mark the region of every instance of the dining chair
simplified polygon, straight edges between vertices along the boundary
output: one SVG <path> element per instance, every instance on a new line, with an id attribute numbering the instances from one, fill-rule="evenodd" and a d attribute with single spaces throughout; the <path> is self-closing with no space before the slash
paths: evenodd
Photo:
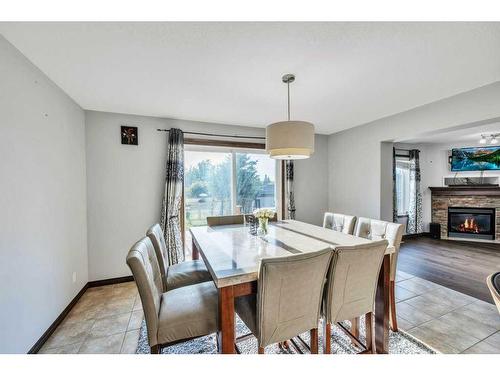
<path id="1" fill-rule="evenodd" d="M 169 266 L 167 246 L 166 245 L 163 232 L 159 224 L 155 224 L 148 229 L 146 235 L 151 241 L 153 245 L 159 265 L 160 273 L 162 275 L 163 291 L 168 291 L 182 287 L 213 280 L 203 261 L 201 260 L 196 260 L 186 261 Z"/>
<path id="2" fill-rule="evenodd" d="M 386 239 L 388 242 L 388 249 L 394 250 L 390 256 L 390 321 L 391 331 L 398 332 L 395 293 L 395 283 L 397 267 L 397 261 L 404 230 L 403 224 L 389 222 L 361 217 L 357 219 L 354 233 L 356 236 L 374 240 Z"/>
<path id="3" fill-rule="evenodd" d="M 244 224 L 244 215 L 228 215 L 226 216 L 213 216 L 207 217 L 207 225 L 210 226 L 233 225 L 238 224 Z"/>
<path id="4" fill-rule="evenodd" d="M 187 286 L 164 292 L 161 273 L 153 245 L 149 237 L 145 237 L 132 246 L 127 256 L 126 261 L 131 270 L 138 289 L 141 300 L 146 322 L 148 341 L 152 354 L 159 354 L 162 348 L 195 338 L 211 334 L 218 331 L 218 293 L 212 281 L 208 282 Z"/>
<path id="5" fill-rule="evenodd" d="M 357 345 L 364 349 L 363 353 L 375 353 L 374 338 L 373 315 L 378 278 L 384 254 L 387 247 L 387 239 L 364 244 L 349 246 L 338 246 L 334 248 L 323 299 L 322 312 L 324 318 L 323 327 L 323 353 L 331 354 L 331 324 L 338 324 L 342 329 Z M 364 344 L 345 327 L 341 322 L 353 319 L 365 315 L 366 333 L 366 340 Z"/>
<path id="6" fill-rule="evenodd" d="M 355 226 L 356 218 L 355 216 L 346 215 L 337 213 L 325 212 L 324 216 L 323 227 L 344 233 L 344 234 L 348 234 L 352 235 L 354 231 Z"/>
<path id="7" fill-rule="evenodd" d="M 497 272 L 487 277 L 487 284 L 492 296 L 500 315 L 500 272 Z"/>
<path id="8" fill-rule="evenodd" d="M 263 354 L 266 346 L 276 343 L 280 344 L 305 332 L 310 331 L 310 351 L 314 354 L 318 354 L 318 326 L 324 285 L 332 254 L 332 250 L 328 248 L 323 250 L 286 256 L 261 259 L 258 274 L 257 294 L 239 297 L 235 300 L 235 311 L 257 339 L 258 345 L 258 353 Z"/>

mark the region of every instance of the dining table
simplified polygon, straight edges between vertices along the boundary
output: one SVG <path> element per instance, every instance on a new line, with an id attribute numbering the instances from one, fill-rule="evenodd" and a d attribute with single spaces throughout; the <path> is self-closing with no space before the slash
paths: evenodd
<path id="1" fill-rule="evenodd" d="M 202 259 L 211 275 L 218 292 L 219 328 L 217 336 L 219 353 L 234 354 L 236 349 L 235 324 L 235 298 L 256 293 L 260 259 L 321 250 L 329 247 L 365 244 L 372 240 L 295 220 L 285 220 L 270 223 L 266 236 L 253 235 L 249 226 L 244 224 L 232 225 L 190 227 L 192 241 L 192 259 Z M 387 353 L 389 336 L 389 296 L 390 258 L 393 248 L 389 246 L 384 255 L 376 289 L 375 310 L 375 348 L 377 353 Z"/>

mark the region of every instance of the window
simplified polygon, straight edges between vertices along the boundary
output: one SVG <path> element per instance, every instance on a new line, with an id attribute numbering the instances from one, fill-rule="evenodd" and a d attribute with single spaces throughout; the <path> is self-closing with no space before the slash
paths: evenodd
<path id="1" fill-rule="evenodd" d="M 409 190 L 409 158 L 397 156 L 396 159 L 396 186 L 397 212 L 398 216 L 403 216 L 408 214 L 408 210 L 410 197 Z"/>
<path id="2" fill-rule="evenodd" d="M 277 209 L 277 162 L 269 157 L 263 150 L 245 149 L 232 150 L 224 147 L 202 146 L 192 146 L 186 145 L 185 152 L 185 227 L 206 225 L 206 217 L 249 213 L 258 208 L 270 208 Z"/>

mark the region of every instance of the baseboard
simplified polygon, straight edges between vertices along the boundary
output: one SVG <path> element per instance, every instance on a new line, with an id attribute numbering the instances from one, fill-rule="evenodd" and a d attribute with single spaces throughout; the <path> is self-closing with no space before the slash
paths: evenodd
<path id="1" fill-rule="evenodd" d="M 93 281 L 88 282 L 84 286 L 76 296 L 72 300 L 68 305 L 50 326 L 30 349 L 27 354 L 36 354 L 42 347 L 53 333 L 66 317 L 71 310 L 76 304 L 86 291 L 90 288 L 121 283 L 133 281 L 133 276 L 126 276 L 122 277 Z"/>
<path id="2" fill-rule="evenodd" d="M 37 341 L 30 349 L 27 354 L 36 354 L 42 347 L 48 339 L 54 332 L 78 301 L 88 288 L 88 282 L 73 299 L 69 304 L 63 311 Z"/>
<path id="3" fill-rule="evenodd" d="M 90 281 L 88 284 L 88 288 L 103 286 L 122 283 L 134 281 L 133 276 L 123 276 L 125 277 L 120 277 L 101 280 L 94 281 Z"/>
<path id="4" fill-rule="evenodd" d="M 429 237 L 431 236 L 430 232 L 421 232 L 423 233 L 405 234 L 403 236 L 403 240 L 408 239 L 416 238 L 421 237 Z"/>

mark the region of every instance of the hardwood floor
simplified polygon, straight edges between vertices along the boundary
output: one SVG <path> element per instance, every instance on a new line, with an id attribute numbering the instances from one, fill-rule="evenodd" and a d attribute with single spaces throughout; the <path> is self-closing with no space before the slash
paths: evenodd
<path id="1" fill-rule="evenodd" d="M 416 237 L 418 238 L 405 239 L 400 251 L 398 262 L 398 270 L 411 274 L 490 303 L 493 301 L 485 282 L 487 275 L 500 270 L 500 246 L 493 244 L 485 244 L 444 240 L 437 240 L 426 237 Z"/>

